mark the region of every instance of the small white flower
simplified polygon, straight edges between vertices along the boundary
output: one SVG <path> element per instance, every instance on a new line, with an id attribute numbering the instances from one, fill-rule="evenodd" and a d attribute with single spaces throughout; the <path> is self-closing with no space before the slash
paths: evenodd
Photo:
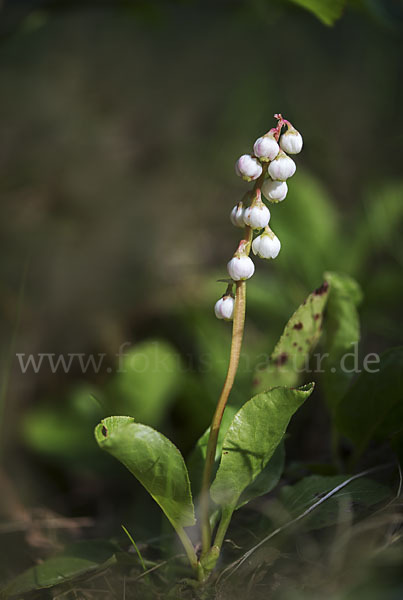
<path id="1" fill-rule="evenodd" d="M 249 207 L 245 209 L 243 217 L 245 224 L 255 229 L 259 229 L 263 228 L 267 226 L 270 220 L 270 211 L 261 200 L 257 200 Z"/>
<path id="2" fill-rule="evenodd" d="M 285 199 L 288 191 L 288 187 L 286 181 L 274 181 L 267 177 L 264 182 L 261 190 L 263 194 L 269 201 L 274 202 L 279 202 Z"/>
<path id="3" fill-rule="evenodd" d="M 261 160 L 265 162 L 273 160 L 277 155 L 280 149 L 278 144 L 273 135 L 270 133 L 258 138 L 255 142 L 253 148 L 255 156 Z"/>
<path id="4" fill-rule="evenodd" d="M 243 218 L 244 212 L 243 204 L 244 203 L 240 202 L 236 205 L 235 205 L 230 214 L 230 218 L 231 222 L 234 226 L 242 228 L 246 226 L 245 225 Z"/>
<path id="5" fill-rule="evenodd" d="M 229 295 L 225 295 L 217 301 L 214 308 L 215 314 L 218 319 L 223 319 L 229 321 L 233 319 L 233 315 L 235 302 L 233 297 Z"/>
<path id="6" fill-rule="evenodd" d="M 250 278 L 254 274 L 255 268 L 253 261 L 247 256 L 241 256 L 235 256 L 228 262 L 227 267 L 228 272 L 231 278 L 235 281 L 245 280 Z"/>
<path id="7" fill-rule="evenodd" d="M 276 235 L 267 227 L 267 230 L 259 236 L 254 239 L 252 243 L 252 249 L 255 255 L 257 255 L 261 258 L 268 259 L 273 259 L 277 257 L 280 251 L 281 247 L 280 241 Z"/>
<path id="8" fill-rule="evenodd" d="M 296 168 L 295 162 L 282 151 L 280 151 L 277 157 L 270 164 L 268 168 L 268 172 L 270 176 L 273 180 L 277 180 L 284 181 L 295 174 Z"/>
<path id="9" fill-rule="evenodd" d="M 235 169 L 236 173 L 246 181 L 251 181 L 257 179 L 261 175 L 262 171 L 262 166 L 259 161 L 255 158 L 248 154 L 243 154 L 237 161 L 235 165 Z"/>
<path id="10" fill-rule="evenodd" d="M 294 127 L 288 126 L 287 131 L 281 135 L 280 140 L 280 145 L 282 149 L 286 152 L 290 154 L 297 154 L 302 151 L 303 143 L 303 139 L 301 135 Z"/>

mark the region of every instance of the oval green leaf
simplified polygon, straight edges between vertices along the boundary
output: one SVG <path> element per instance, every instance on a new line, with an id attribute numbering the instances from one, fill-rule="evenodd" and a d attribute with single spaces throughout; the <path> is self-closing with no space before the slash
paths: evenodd
<path id="1" fill-rule="evenodd" d="M 231 506 L 235 508 L 243 491 L 254 482 L 257 477 L 265 468 L 281 441 L 292 416 L 313 391 L 314 383 L 296 389 L 282 388 L 274 388 L 266 392 L 257 395 L 247 402 L 237 413 L 224 438 L 221 462 L 215 479 L 211 488 L 211 497 L 218 504 L 222 506 Z"/>
<path id="2" fill-rule="evenodd" d="M 341 17 L 346 4 L 347 0 L 288 0 L 293 3 L 304 8 L 312 13 L 323 23 L 328 26 L 332 25 Z"/>
<path id="3" fill-rule="evenodd" d="M 110 542 L 102 540 L 91 540 L 72 544 L 66 547 L 61 554 L 51 557 L 40 564 L 28 569 L 13 579 L 1 592 L 1 597 L 5 598 L 30 592 L 36 590 L 53 587 L 68 582 L 85 575 L 108 567 L 116 562 L 115 553 L 120 549 Z"/>
<path id="4" fill-rule="evenodd" d="M 117 416 L 104 419 L 95 429 L 95 437 L 100 447 L 108 452 L 120 461 L 134 475 L 150 494 L 161 508 L 174 527 L 190 526 L 195 524 L 194 510 L 188 474 L 182 455 L 173 443 L 163 435 L 150 427 L 136 422 L 130 417 Z"/>
<path id="5" fill-rule="evenodd" d="M 304 529 L 313 530 L 328 526 L 351 519 L 352 514 L 357 515 L 370 507 L 388 499 L 392 494 L 391 490 L 379 482 L 364 477 L 352 481 L 337 493 L 330 497 L 313 511 L 304 521 Z M 326 476 L 313 475 L 304 478 L 293 486 L 285 486 L 280 490 L 279 499 L 286 511 L 287 515 L 286 519 L 297 517 L 330 491 L 344 482 L 350 476 L 346 475 Z"/>
<path id="6" fill-rule="evenodd" d="M 171 345 L 163 341 L 157 340 L 150 341 L 146 340 L 120 356 L 118 371 L 107 386 L 106 391 L 108 406 L 113 409 L 109 412 L 133 415 L 137 421 L 145 423 L 151 426 L 158 426 L 163 420 L 182 384 L 182 367 L 179 355 Z M 146 397 L 148 402 L 143 402 Z"/>

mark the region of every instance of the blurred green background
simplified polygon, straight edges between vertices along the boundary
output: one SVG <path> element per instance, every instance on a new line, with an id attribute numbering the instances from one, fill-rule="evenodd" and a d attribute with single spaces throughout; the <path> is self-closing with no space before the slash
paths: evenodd
<path id="1" fill-rule="evenodd" d="M 0 6 L 0 185 L 1 277 L 0 316 L 3 389 L 2 457 L 10 488 L 0 506 L 4 519 L 18 521 L 26 510 L 93 519 L 92 534 L 112 535 L 125 519 L 136 523 L 140 537 L 159 532 L 160 518 L 142 491 L 119 465 L 101 454 L 93 440 L 92 427 L 107 410 L 131 411 L 170 436 L 186 454 L 207 425 L 224 377 L 230 338 L 230 326 L 214 318 L 213 304 L 224 291 L 225 268 L 240 235 L 229 223 L 228 213 L 248 187 L 234 175 L 234 161 L 273 125 L 273 114 L 280 111 L 303 133 L 305 145 L 285 202 L 273 207 L 271 225 L 283 244 L 277 261 L 257 264 L 257 273 L 248 286 L 249 301 L 245 349 L 233 402 L 245 401 L 258 357 L 270 353 L 289 316 L 313 289 L 321 284 L 325 269 L 355 276 L 363 291 L 361 354 L 381 351 L 402 342 L 403 186 L 401 171 L 403 80 L 402 2 L 351 2 L 332 29 L 294 3 L 258 0 L 251 2 L 128 2 L 124 3 L 4 2 Z M 290 458 L 326 461 L 329 453 L 328 416 L 320 401 L 320 392 L 294 429 L 299 448 L 290 443 Z M 77 363 L 66 373 L 48 368 L 22 373 L 15 353 L 106 354 L 100 373 L 82 373 Z M 150 386 L 150 377 L 116 376 L 117 354 L 124 343 L 168 361 Z M 32 550 L 22 542 L 24 532 L 2 534 L 1 543 L 9 543 L 10 557 L 2 566 L 4 576 L 29 564 Z"/>

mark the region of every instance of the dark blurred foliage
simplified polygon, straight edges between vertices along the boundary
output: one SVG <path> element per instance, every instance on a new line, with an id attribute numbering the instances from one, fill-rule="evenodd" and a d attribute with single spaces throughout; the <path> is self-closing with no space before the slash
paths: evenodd
<path id="1" fill-rule="evenodd" d="M 175 390 L 160 425 L 186 452 L 205 427 L 225 372 L 230 330 L 214 319 L 212 304 L 223 292 L 222 277 L 239 235 L 229 224 L 228 213 L 247 187 L 234 176 L 233 165 L 238 155 L 249 150 L 254 139 L 272 126 L 274 112 L 281 111 L 304 134 L 305 146 L 285 204 L 272 208 L 272 225 L 284 246 L 278 259 L 269 265 L 259 261 L 257 276 L 250 283 L 244 374 L 234 400 L 241 400 L 251 381 L 253 358 L 261 352 L 270 352 L 290 314 L 321 281 L 325 269 L 344 271 L 354 276 L 362 288 L 362 352 L 379 352 L 401 342 L 403 281 L 401 150 L 403 93 L 401 2 L 352 1 L 334 28 L 327 28 L 302 9 L 283 2 L 71 2 L 7 1 L 0 4 L 0 94 L 1 285 L 0 326 L 4 377 L 9 375 L 3 431 L 4 463 L 25 506 L 47 506 L 68 516 L 89 515 L 98 520 L 97 531 L 110 533 L 116 529 L 115 512 L 132 519 L 133 482 L 120 466 L 99 457 L 90 429 L 86 441 L 79 436 L 73 443 L 88 450 L 88 461 L 77 452 L 77 461 L 33 450 L 22 433 L 25 418 L 44 405 L 63 415 L 68 401 L 98 416 L 98 404 L 83 403 L 77 389 L 104 391 L 112 379 L 106 370 L 82 376 L 77 367 L 68 373 L 21 373 L 14 353 L 106 353 L 106 364 L 113 372 L 120 344 L 158 338 L 171 345 L 191 372 L 183 387 Z M 327 459 L 329 444 L 326 414 L 319 397 L 295 425 L 294 436 L 302 445 L 298 459 Z M 147 498 L 136 487 L 136 512 L 146 516 Z M 160 528 L 153 512 L 143 520 L 141 533 Z M 211 366 L 200 384 L 203 353 L 210 352 Z M 15 551 L 24 567 L 30 551 Z M 113 469 L 112 484 L 107 485 L 107 468 Z M 22 285 L 22 309 L 17 310 Z"/>

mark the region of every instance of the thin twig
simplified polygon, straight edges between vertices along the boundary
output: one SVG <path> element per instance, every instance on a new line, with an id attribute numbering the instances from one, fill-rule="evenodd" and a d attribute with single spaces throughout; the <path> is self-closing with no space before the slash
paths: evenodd
<path id="1" fill-rule="evenodd" d="M 93 519 L 86 517 L 73 519 L 61 518 L 54 518 L 39 520 L 31 519 L 33 520 L 16 521 L 9 523 L 0 523 L 0 534 L 5 534 L 19 532 L 28 530 L 34 527 L 39 527 L 49 529 L 74 529 L 80 527 L 91 527 L 95 525 Z"/>

